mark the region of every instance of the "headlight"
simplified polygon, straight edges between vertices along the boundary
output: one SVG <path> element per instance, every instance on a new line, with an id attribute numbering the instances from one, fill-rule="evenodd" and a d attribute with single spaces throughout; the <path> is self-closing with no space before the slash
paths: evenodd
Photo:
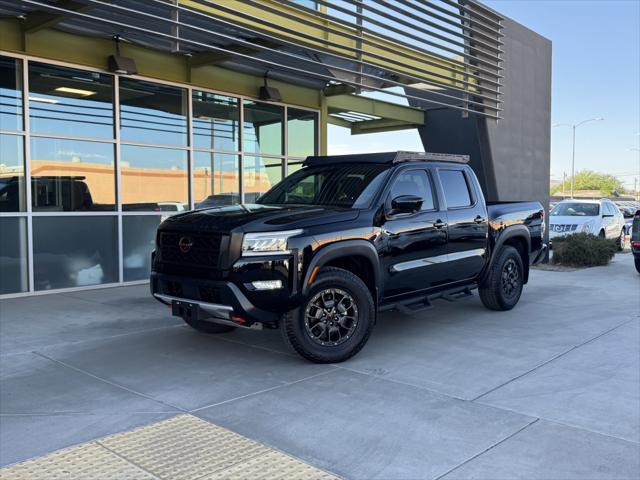
<path id="1" fill-rule="evenodd" d="M 288 239 L 293 236 L 301 234 L 303 230 L 300 229 L 296 230 L 273 232 L 255 233 L 249 233 L 245 234 L 242 245 L 242 256 L 273 255 L 285 254 L 290 253 L 288 247 Z"/>
<path id="2" fill-rule="evenodd" d="M 588 222 L 587 222 L 582 225 L 582 232 L 591 233 L 594 229 L 595 222 L 593 220 Z"/>

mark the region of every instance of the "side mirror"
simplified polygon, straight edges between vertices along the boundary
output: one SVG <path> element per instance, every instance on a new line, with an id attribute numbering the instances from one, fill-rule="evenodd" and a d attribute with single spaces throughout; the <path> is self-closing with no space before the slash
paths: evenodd
<path id="1" fill-rule="evenodd" d="M 392 200 L 391 205 L 392 209 L 394 213 L 413 213 L 420 210 L 423 202 L 423 198 L 413 195 L 403 195 L 396 197 Z"/>

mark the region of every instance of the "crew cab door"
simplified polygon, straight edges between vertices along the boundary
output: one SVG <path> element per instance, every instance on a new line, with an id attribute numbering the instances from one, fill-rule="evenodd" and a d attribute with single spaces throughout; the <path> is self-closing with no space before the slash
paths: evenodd
<path id="1" fill-rule="evenodd" d="M 447 283 L 459 281 L 475 277 L 480 273 L 486 263 L 488 235 L 488 216 L 485 201 L 476 179 L 469 169 L 462 165 L 453 165 L 437 169 L 440 189 L 448 220 L 448 238 L 446 279 Z"/>
<path id="2" fill-rule="evenodd" d="M 387 298 L 430 288 L 440 283 L 443 276 L 443 264 L 439 262 L 446 257 L 447 232 L 446 213 L 440 210 L 437 200 L 432 170 L 425 167 L 417 167 L 400 171 L 391 184 L 384 206 L 385 212 L 382 229 L 386 245 L 382 258 L 384 282 L 383 297 Z M 406 195 L 420 196 L 423 200 L 420 210 L 413 213 L 399 213 L 392 211 L 392 199 Z"/>

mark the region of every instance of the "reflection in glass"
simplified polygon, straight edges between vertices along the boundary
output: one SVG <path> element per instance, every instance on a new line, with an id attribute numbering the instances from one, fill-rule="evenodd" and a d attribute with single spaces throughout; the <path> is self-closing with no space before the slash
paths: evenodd
<path id="1" fill-rule="evenodd" d="M 142 216 L 123 216 L 122 220 L 123 236 L 123 281 L 148 280 L 151 269 L 151 253 L 154 247 L 156 231 L 161 220 L 161 216 L 151 215 L 146 215 Z"/>
<path id="2" fill-rule="evenodd" d="M 5 294 L 23 292 L 28 291 L 27 254 L 27 235 L 26 218 L 20 217 L 0 217 L 0 249 L 0 294 Z"/>
<path id="3" fill-rule="evenodd" d="M 58 288 L 77 287 L 117 282 L 118 278 L 117 239 L 117 224 L 116 217 L 108 216 L 91 216 L 73 217 L 57 216 L 53 217 L 33 217 L 34 282 L 36 290 L 45 290 Z"/>
<path id="4" fill-rule="evenodd" d="M 113 77 L 109 75 L 64 67 L 29 62 L 29 105 L 30 127 L 32 132 L 64 135 L 79 137 L 114 138 L 113 91 Z"/>
<path id="5" fill-rule="evenodd" d="M 295 162 L 289 161 L 287 165 L 287 175 L 290 175 L 303 167 L 303 163 L 301 162 Z"/>
<path id="6" fill-rule="evenodd" d="M 238 155 L 195 151 L 194 156 L 194 170 L 193 181 L 195 204 L 195 208 L 206 208 L 216 206 L 240 203 L 239 192 L 239 160 Z"/>
<path id="7" fill-rule="evenodd" d="M 20 60 L 7 57 L 0 57 L 0 130 L 23 130 L 22 111 L 23 102 L 22 85 L 22 63 Z"/>
<path id="8" fill-rule="evenodd" d="M 187 115 L 186 90 L 180 88 L 144 81 L 122 78 L 120 84 L 121 140 L 161 145 L 172 145 L 187 146 Z"/>
<path id="9" fill-rule="evenodd" d="M 25 210 L 25 191 L 24 168 L 23 137 L 18 135 L 0 135 L 0 212 L 16 212 Z"/>
<path id="10" fill-rule="evenodd" d="M 288 131 L 287 135 L 288 143 L 288 156 L 303 157 L 315 154 L 316 148 L 317 113 L 292 108 L 288 108 L 287 113 L 287 123 Z"/>
<path id="11" fill-rule="evenodd" d="M 193 91 L 193 147 L 198 148 L 234 151 L 239 150 L 239 123 L 240 119 L 239 108 L 239 102 L 237 98 L 199 91 Z"/>
<path id="12" fill-rule="evenodd" d="M 282 160 L 274 158 L 255 157 L 245 156 L 243 161 L 244 171 L 243 175 L 244 197 L 244 203 L 255 203 L 256 199 L 262 194 L 266 192 L 274 185 L 282 180 Z"/>
<path id="13" fill-rule="evenodd" d="M 245 100 L 244 105 L 243 150 L 247 152 L 278 155 L 282 155 L 283 121 L 283 107 L 275 105 L 247 100 Z"/>
<path id="14" fill-rule="evenodd" d="M 32 207 L 34 211 L 111 211 L 115 209 L 115 190 L 114 145 L 110 143 L 33 137 L 31 143 Z"/>
<path id="15" fill-rule="evenodd" d="M 177 150 L 162 148 L 121 145 L 121 182 L 123 210 L 168 211 L 178 212 L 188 209 L 188 167 L 187 152 L 183 150 Z"/>

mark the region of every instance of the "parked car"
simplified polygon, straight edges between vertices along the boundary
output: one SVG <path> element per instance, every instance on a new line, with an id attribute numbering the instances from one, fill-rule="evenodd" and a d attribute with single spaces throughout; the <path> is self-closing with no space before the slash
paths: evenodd
<path id="1" fill-rule="evenodd" d="M 434 298 L 443 297 L 452 300 L 477 288 L 483 305 L 496 311 L 514 308 L 529 277 L 529 266 L 545 257 L 543 206 L 538 202 L 503 202 L 487 203 L 466 156 L 397 152 L 361 155 L 307 157 L 303 167 L 283 180 L 258 199 L 258 204 L 228 206 L 194 211 L 170 217 L 159 226 L 151 276 L 151 293 L 196 330 L 217 334 L 236 328 L 280 328 L 286 341 L 303 357 L 318 363 L 340 362 L 356 354 L 365 345 L 373 329 L 378 311 L 395 309 L 409 314 L 427 308 Z"/>
<path id="2" fill-rule="evenodd" d="M 608 199 L 590 200 L 567 199 L 560 202 L 550 211 L 550 219 L 549 236 L 551 244 L 555 237 L 581 232 L 589 233 L 617 241 L 619 250 L 624 249 L 626 232 L 624 217 L 616 205 Z"/>
<path id="3" fill-rule="evenodd" d="M 640 272 L 640 209 L 636 211 L 634 216 L 633 221 L 631 232 L 631 238 L 630 240 L 632 253 L 634 257 L 635 267 L 639 274 Z"/>

